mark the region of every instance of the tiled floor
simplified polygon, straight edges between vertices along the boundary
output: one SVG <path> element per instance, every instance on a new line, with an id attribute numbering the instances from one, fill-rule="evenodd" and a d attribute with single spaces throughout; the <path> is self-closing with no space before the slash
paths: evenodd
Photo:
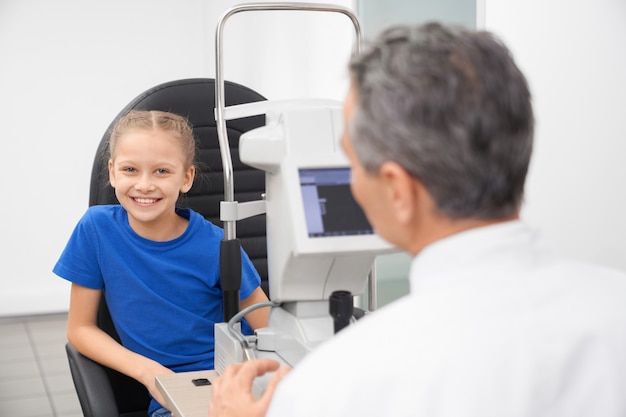
<path id="1" fill-rule="evenodd" d="M 0 416 L 21 417 L 78 417 L 82 414 L 72 381 L 65 352 L 66 334 L 65 336 L 66 314 L 17 318 L 0 318 Z"/>

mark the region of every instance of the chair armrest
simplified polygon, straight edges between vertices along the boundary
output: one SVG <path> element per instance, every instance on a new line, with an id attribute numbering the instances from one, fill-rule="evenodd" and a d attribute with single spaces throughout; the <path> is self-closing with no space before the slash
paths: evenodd
<path id="1" fill-rule="evenodd" d="M 70 369 L 74 384 L 79 400 L 84 417 L 105 417 L 120 416 L 111 386 L 105 370 L 103 366 L 84 356 L 80 353 L 68 342 L 66 345 L 66 351 Z"/>

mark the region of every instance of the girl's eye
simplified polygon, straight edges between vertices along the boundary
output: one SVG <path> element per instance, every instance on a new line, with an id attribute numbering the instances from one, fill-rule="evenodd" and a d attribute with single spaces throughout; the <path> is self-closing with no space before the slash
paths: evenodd
<path id="1" fill-rule="evenodd" d="M 123 169 L 126 173 L 127 172 L 131 173 L 136 172 L 136 169 L 132 167 L 127 167 Z"/>
<path id="2" fill-rule="evenodd" d="M 168 172 L 168 170 L 166 169 L 164 169 L 160 168 L 162 169 L 157 169 L 156 173 L 157 172 L 159 174 L 167 174 Z"/>

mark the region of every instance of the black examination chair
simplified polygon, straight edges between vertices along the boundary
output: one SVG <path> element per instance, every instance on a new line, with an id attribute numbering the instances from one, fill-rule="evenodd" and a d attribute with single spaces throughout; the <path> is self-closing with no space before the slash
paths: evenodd
<path id="1" fill-rule="evenodd" d="M 201 163 L 193 186 L 182 205 L 193 209 L 219 226 L 219 205 L 223 199 L 224 187 L 220 151 L 214 114 L 215 102 L 215 80 L 202 78 L 173 81 L 158 85 L 141 94 L 129 103 L 113 121 L 101 140 L 93 166 L 90 186 L 89 205 L 116 204 L 117 200 L 108 182 L 107 162 L 103 157 L 109 138 L 109 131 L 120 117 L 132 109 L 169 111 L 187 117 L 191 123 L 198 143 L 198 158 Z M 84 416 L 89 417 L 146 417 L 150 399 L 144 386 L 133 379 L 94 362 L 77 352 L 71 344 L 67 342 L 66 347 L 71 373 Z M 242 133 L 265 124 L 264 116 L 255 116 L 227 122 L 234 173 L 235 200 L 242 202 L 260 199 L 260 195 L 265 192 L 265 173 L 240 163 L 238 152 L 239 137 Z M 268 293 L 266 231 L 265 215 L 261 215 L 237 222 L 237 236 L 261 276 L 263 289 Z M 225 82 L 225 96 L 226 106 L 264 100 L 261 95 L 246 87 L 235 83 Z M 103 296 L 100 303 L 98 314 L 98 326 L 120 341 Z"/>

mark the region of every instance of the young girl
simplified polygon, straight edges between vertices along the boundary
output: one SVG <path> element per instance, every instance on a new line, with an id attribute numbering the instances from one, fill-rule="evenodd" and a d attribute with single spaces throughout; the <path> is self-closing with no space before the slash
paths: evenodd
<path id="1" fill-rule="evenodd" d="M 219 280 L 219 244 L 224 232 L 192 210 L 175 207 L 179 195 L 190 190 L 195 174 L 195 142 L 191 128 L 184 118 L 170 113 L 155 111 L 131 111 L 116 124 L 110 138 L 109 180 L 121 205 L 91 206 L 79 222 L 54 269 L 57 275 L 72 282 L 67 334 L 70 342 L 85 356 L 136 379 L 146 386 L 153 398 L 149 415 L 168 415 L 165 400 L 155 386 L 155 375 L 174 372 L 213 369 L 214 349 L 214 323 L 223 321 L 222 296 Z M 243 254 L 241 308 L 268 300 L 260 287 L 260 279 L 247 256 Z M 101 290 L 105 292 L 108 307 L 121 339 L 122 346 L 95 325 Z M 268 309 L 259 309 L 245 316 L 247 322 L 253 329 L 267 326 Z"/>

